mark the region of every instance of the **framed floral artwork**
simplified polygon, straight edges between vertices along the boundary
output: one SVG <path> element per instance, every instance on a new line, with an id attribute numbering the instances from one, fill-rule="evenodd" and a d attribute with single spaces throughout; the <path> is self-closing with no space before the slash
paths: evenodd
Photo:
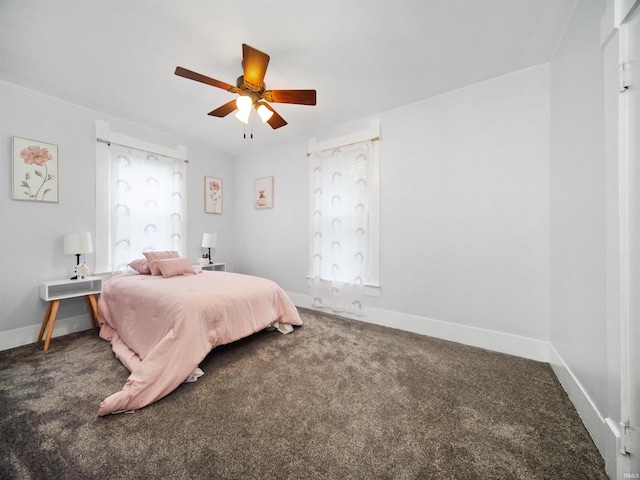
<path id="1" fill-rule="evenodd" d="M 31 140 L 19 137 L 13 137 L 12 150 L 12 199 L 17 200 L 57 203 L 59 199 L 58 146 L 43 142 Z"/>
<path id="2" fill-rule="evenodd" d="M 254 209 L 264 209 L 273 208 L 274 204 L 274 176 L 256 179 L 254 182 Z"/>
<path id="3" fill-rule="evenodd" d="M 205 176 L 204 194 L 205 196 L 205 213 L 222 214 L 222 180 L 218 178 L 207 176 Z"/>

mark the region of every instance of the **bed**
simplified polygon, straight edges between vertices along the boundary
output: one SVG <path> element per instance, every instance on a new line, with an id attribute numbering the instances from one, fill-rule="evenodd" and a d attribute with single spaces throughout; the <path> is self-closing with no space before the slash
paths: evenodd
<path id="1" fill-rule="evenodd" d="M 203 271 L 197 274 L 168 276 L 133 273 L 116 275 L 105 281 L 98 303 L 101 324 L 100 337 L 111 342 L 114 354 L 132 372 L 122 389 L 101 401 L 98 414 L 104 415 L 135 410 L 150 404 L 170 393 L 186 380 L 197 378 L 199 364 L 214 347 L 238 340 L 269 327 L 288 333 L 303 323 L 296 308 L 281 287 L 265 278 L 219 271 Z"/>

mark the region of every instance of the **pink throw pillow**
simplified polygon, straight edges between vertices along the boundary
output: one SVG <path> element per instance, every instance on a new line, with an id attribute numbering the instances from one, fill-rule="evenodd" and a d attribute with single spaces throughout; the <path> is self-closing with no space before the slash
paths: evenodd
<path id="1" fill-rule="evenodd" d="M 196 273 L 190 262 L 187 258 L 168 258 L 164 259 L 160 259 L 156 260 L 156 265 L 159 269 L 163 277 L 167 278 L 179 275 L 192 274 Z"/>
<path id="2" fill-rule="evenodd" d="M 157 252 L 143 252 L 143 254 L 147 260 L 150 268 L 151 275 L 161 275 L 161 271 L 159 269 L 156 264 L 157 260 L 171 258 L 179 258 L 178 252 L 174 251 L 159 251 Z"/>
<path id="3" fill-rule="evenodd" d="M 146 258 L 142 258 L 131 261 L 128 266 L 135 271 L 141 274 L 151 274 L 150 267 L 149 269 L 149 264 Z"/>

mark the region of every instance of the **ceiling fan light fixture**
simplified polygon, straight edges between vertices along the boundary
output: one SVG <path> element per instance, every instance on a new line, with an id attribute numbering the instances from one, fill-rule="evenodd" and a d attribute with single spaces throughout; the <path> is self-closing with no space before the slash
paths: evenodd
<path id="1" fill-rule="evenodd" d="M 236 100 L 236 105 L 239 110 L 242 111 L 250 110 L 251 107 L 253 103 L 252 99 L 248 96 L 244 95 L 240 95 Z"/>
<path id="2" fill-rule="evenodd" d="M 273 111 L 268 108 L 263 102 L 259 102 L 256 106 L 256 109 L 259 115 L 263 122 L 264 123 L 266 123 L 273 115 Z"/>
<path id="3" fill-rule="evenodd" d="M 252 110 L 245 110 L 247 111 L 239 110 L 238 111 L 235 115 L 235 117 L 243 123 L 248 125 L 251 111 Z"/>
<path id="4" fill-rule="evenodd" d="M 248 124 L 251 112 L 251 108 L 253 103 L 252 99 L 250 97 L 241 95 L 236 100 L 236 104 L 238 111 L 234 116 L 243 123 Z"/>

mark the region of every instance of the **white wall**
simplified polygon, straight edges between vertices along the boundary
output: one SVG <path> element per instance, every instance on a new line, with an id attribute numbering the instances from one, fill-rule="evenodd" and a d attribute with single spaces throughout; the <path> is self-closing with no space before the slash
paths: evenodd
<path id="1" fill-rule="evenodd" d="M 0 349 L 35 341 L 39 325 L 42 321 L 46 305 L 39 297 L 38 287 L 41 281 L 70 277 L 76 258 L 62 254 L 62 238 L 65 233 L 88 230 L 95 239 L 95 119 L 108 121 L 114 131 L 173 148 L 186 144 L 190 161 L 188 169 L 188 240 L 187 255 L 194 260 L 201 255 L 200 240 L 203 231 L 220 232 L 218 256 L 228 261 L 233 268 L 233 243 L 231 236 L 234 204 L 233 185 L 233 162 L 228 158 L 213 153 L 198 145 L 52 97 L 0 80 L 0 151 L 4 160 L 0 164 L 0 178 L 4 179 L 0 192 Z M 59 148 L 60 201 L 56 204 L 11 200 L 11 165 L 12 135 L 56 144 Z M 204 174 L 222 178 L 225 191 L 223 215 L 204 214 Z M 80 317 L 89 325 L 84 301 L 80 298 L 61 302 L 54 335 L 64 333 L 64 319 Z M 88 254 L 87 263 L 93 269 L 93 254 Z"/>
<path id="2" fill-rule="evenodd" d="M 548 135 L 549 110 L 548 89 L 548 66 L 543 65 L 474 85 L 387 113 L 382 118 L 382 260 L 383 296 L 378 301 L 386 308 L 472 326 L 546 340 L 548 336 Z"/>
<path id="3" fill-rule="evenodd" d="M 606 412 L 607 397 L 606 344 L 606 191 L 604 136 L 604 62 L 599 36 L 600 20 L 604 11 L 604 1 L 578 1 L 563 39 L 551 64 L 551 108 L 550 231 L 550 341 L 557 357 L 557 372 L 576 403 L 581 402 L 585 407 L 581 414 L 602 452 L 602 412 Z"/>
<path id="4" fill-rule="evenodd" d="M 540 65 L 381 114 L 381 296 L 369 299 L 370 307 L 511 334 L 544 341 L 548 340 L 548 279 L 549 65 Z M 239 158 L 236 170 L 236 240 L 239 271 L 272 277 L 293 294 L 308 295 L 308 193 L 306 152 L 308 137 L 256 155 Z M 275 209 L 257 211 L 251 206 L 253 179 L 270 175 L 275 177 Z M 355 124 L 335 128 L 341 133 L 359 126 Z"/>
<path id="5" fill-rule="evenodd" d="M 236 271 L 271 278 L 282 286 L 287 292 L 304 292 L 308 273 L 308 234 L 309 222 L 307 214 L 308 207 L 307 138 L 296 141 L 284 143 L 259 155 L 237 158 L 235 170 L 235 219 L 234 242 L 236 249 Z M 274 209 L 256 210 L 253 205 L 254 183 L 255 179 L 270 176 L 274 176 Z"/>

